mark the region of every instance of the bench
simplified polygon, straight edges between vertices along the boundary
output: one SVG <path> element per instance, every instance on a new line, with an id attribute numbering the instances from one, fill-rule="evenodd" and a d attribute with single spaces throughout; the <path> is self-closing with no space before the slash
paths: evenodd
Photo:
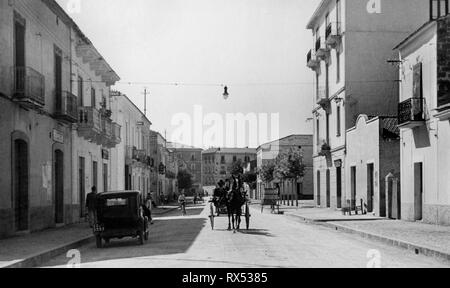
<path id="1" fill-rule="evenodd" d="M 356 203 L 353 205 L 352 206 L 351 200 L 347 200 L 347 204 L 346 207 L 343 207 L 342 210 L 343 215 L 345 215 L 349 214 L 350 216 L 352 215 L 352 211 L 356 211 L 355 212 L 357 216 L 361 211 L 361 215 L 367 214 L 365 212 L 364 206 L 365 208 L 363 199 L 360 200 L 360 205 L 356 205 Z M 356 208 L 352 209 L 352 207 L 353 206 Z"/>

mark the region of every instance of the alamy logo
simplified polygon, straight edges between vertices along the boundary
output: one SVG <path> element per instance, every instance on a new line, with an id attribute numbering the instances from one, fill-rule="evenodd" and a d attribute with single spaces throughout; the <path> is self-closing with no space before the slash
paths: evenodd
<path id="1" fill-rule="evenodd" d="M 69 250 L 66 255 L 67 258 L 71 258 L 70 259 L 67 264 L 67 268 L 80 268 L 81 266 L 81 254 L 79 250 L 75 249 L 71 250 Z"/>
<path id="2" fill-rule="evenodd" d="M 175 128 L 171 135 L 171 142 L 190 144 L 189 145 L 197 147 L 257 147 L 262 144 L 270 141 L 270 139 L 279 139 L 280 131 L 280 117 L 278 113 L 225 113 L 227 114 L 212 113 L 204 114 L 203 107 L 199 105 L 194 105 L 194 110 L 192 115 L 185 113 L 181 113 L 175 114 L 172 118 L 171 125 Z"/>
<path id="3" fill-rule="evenodd" d="M 381 12 L 381 0 L 369 0 L 367 4 L 367 12 L 370 14 L 380 14 Z"/>

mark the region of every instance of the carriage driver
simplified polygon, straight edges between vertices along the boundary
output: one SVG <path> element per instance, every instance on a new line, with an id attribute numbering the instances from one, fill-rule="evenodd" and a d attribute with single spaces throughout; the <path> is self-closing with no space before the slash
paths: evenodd
<path id="1" fill-rule="evenodd" d="M 216 208 L 218 208 L 225 196 L 225 188 L 224 190 L 225 182 L 222 180 L 221 180 L 217 183 L 217 187 L 214 190 L 213 198 L 213 202 Z"/>

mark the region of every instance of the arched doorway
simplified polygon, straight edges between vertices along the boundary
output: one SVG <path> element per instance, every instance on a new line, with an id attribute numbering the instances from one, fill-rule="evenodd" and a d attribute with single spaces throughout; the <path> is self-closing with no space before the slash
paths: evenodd
<path id="1" fill-rule="evenodd" d="M 54 154 L 54 177 L 55 181 L 54 183 L 55 205 L 55 223 L 58 224 L 64 223 L 64 153 L 60 150 L 56 150 Z"/>
<path id="2" fill-rule="evenodd" d="M 18 139 L 14 141 L 14 199 L 15 227 L 16 231 L 23 231 L 28 230 L 29 226 L 29 221 L 28 217 L 29 213 L 29 185 L 28 148 L 28 144 L 25 140 Z"/>

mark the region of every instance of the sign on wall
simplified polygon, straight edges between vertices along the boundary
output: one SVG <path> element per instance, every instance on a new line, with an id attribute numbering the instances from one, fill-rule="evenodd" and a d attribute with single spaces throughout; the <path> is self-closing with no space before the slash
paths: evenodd
<path id="1" fill-rule="evenodd" d="M 57 142 L 58 143 L 64 144 L 64 133 L 56 129 L 53 129 L 52 135 L 53 141 Z"/>

